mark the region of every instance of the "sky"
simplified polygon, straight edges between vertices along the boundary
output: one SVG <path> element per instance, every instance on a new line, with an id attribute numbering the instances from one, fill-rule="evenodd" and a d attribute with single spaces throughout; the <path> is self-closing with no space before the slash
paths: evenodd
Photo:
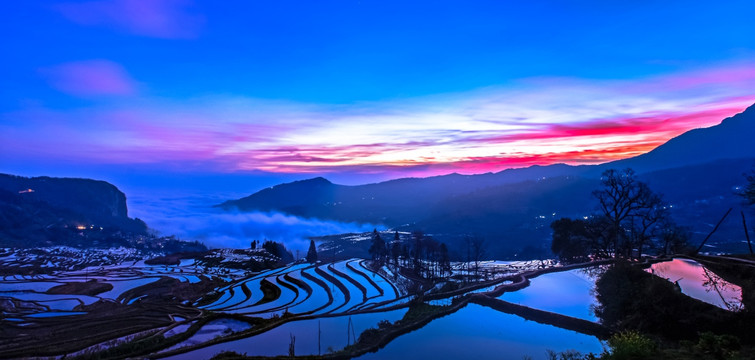
<path id="1" fill-rule="evenodd" d="M 277 182 L 319 176 L 349 185 L 409 176 L 428 176 L 455 172 L 473 174 L 533 165 L 599 163 L 639 155 L 690 129 L 713 125 L 755 103 L 755 4 L 751 1 L 704 2 L 690 1 L 519 1 L 284 1 L 99 0 L 95 1 L 11 1 L 0 3 L 0 45 L 0 172 L 24 175 L 82 176 L 123 182 L 170 185 L 176 178 L 193 179 L 208 187 L 225 184 L 269 186 Z"/>

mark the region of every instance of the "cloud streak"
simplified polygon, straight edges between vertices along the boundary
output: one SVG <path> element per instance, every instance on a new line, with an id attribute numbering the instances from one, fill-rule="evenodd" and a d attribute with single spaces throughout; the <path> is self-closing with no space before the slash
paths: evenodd
<path id="1" fill-rule="evenodd" d="M 524 79 L 505 88 L 488 88 L 470 92 L 391 101 L 345 105 L 315 105 L 226 96 L 199 98 L 181 102 L 143 97 L 113 105 L 65 111 L 34 109 L 1 115 L 6 124 L 2 135 L 20 157 L 74 160 L 89 163 L 126 164 L 163 164 L 167 167 L 218 172 L 257 170 L 293 173 L 394 173 L 398 175 L 428 175 L 452 172 L 470 173 L 533 165 L 599 163 L 641 154 L 692 128 L 711 126 L 742 110 L 755 100 L 755 66 L 751 64 L 730 64 L 712 68 L 635 80 L 595 80 L 552 78 Z M 105 81 L 105 85 L 90 81 L 89 93 L 118 93 L 118 81 Z M 63 67 L 58 73 L 83 75 L 68 77 L 87 79 L 77 67 Z"/>
<path id="2" fill-rule="evenodd" d="M 104 0 L 76 3 L 65 3 L 57 5 L 55 9 L 68 19 L 80 25 L 89 26 L 109 27 L 137 35 L 160 38 L 172 39 L 179 38 L 196 38 L 205 21 L 204 17 L 191 11 L 192 2 L 185 0 Z"/>
<path id="3" fill-rule="evenodd" d="M 74 96 L 87 97 L 122 95 L 135 95 L 137 91 L 137 83 L 129 75 L 123 67 L 116 63 L 106 60 L 90 60 L 67 63 L 40 69 L 40 73 L 49 81 L 50 85 L 60 91 Z"/>

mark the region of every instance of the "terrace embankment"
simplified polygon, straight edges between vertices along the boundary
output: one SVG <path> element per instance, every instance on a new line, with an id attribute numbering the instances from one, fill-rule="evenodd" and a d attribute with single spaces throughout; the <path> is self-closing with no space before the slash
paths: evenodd
<path id="1" fill-rule="evenodd" d="M 556 313 L 540 310 L 512 303 L 480 294 L 476 294 L 470 297 L 470 302 L 485 306 L 495 310 L 519 316 L 525 319 L 537 322 L 543 324 L 552 325 L 561 328 L 597 337 L 603 340 L 607 339 L 611 336 L 612 331 L 600 324 L 586 320 L 563 315 Z"/>
<path id="2" fill-rule="evenodd" d="M 72 294 L 93 296 L 113 289 L 113 285 L 105 282 L 100 282 L 95 279 L 83 282 L 68 282 L 48 289 L 46 293 L 51 294 L 64 294 L 68 295 Z"/>

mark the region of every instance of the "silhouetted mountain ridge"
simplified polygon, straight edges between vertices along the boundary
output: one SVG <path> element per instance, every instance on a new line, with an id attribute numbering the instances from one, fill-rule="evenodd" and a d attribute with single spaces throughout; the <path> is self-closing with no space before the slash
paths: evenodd
<path id="1" fill-rule="evenodd" d="M 706 128 L 693 129 L 673 138 L 649 152 L 632 158 L 615 161 L 602 166 L 603 167 L 625 168 L 630 167 L 639 172 L 650 171 L 671 167 L 705 163 L 720 159 L 750 158 L 755 156 L 755 146 L 752 145 L 755 140 L 755 104 L 740 113 L 725 119 L 718 125 Z"/>
<path id="2" fill-rule="evenodd" d="M 755 136 L 755 105 L 742 112 L 726 119 L 719 125 L 685 132 L 650 152 L 633 158 L 597 165 L 572 166 L 561 164 L 504 170 L 500 172 L 475 175 L 452 174 L 425 178 L 407 178 L 356 186 L 339 185 L 319 178 L 278 185 L 237 200 L 228 201 L 217 206 L 244 211 L 281 211 L 292 215 L 350 222 L 374 223 L 407 230 L 421 229 L 427 232 L 452 236 L 474 233 L 501 240 L 495 242 L 504 244 L 499 251 L 521 249 L 528 243 L 543 247 L 549 240 L 549 223 L 558 218 L 587 216 L 595 210 L 595 204 L 590 192 L 599 186 L 599 175 L 606 169 L 632 167 L 656 192 L 664 194 L 668 200 L 677 203 L 675 210 L 679 224 L 693 226 L 693 231 L 704 232 L 707 222 L 714 222 L 722 208 L 739 205 L 739 199 L 734 193 L 734 187 L 744 184 L 743 174 L 755 163 L 755 146 L 750 145 Z M 718 233 L 728 236 L 725 229 Z"/>

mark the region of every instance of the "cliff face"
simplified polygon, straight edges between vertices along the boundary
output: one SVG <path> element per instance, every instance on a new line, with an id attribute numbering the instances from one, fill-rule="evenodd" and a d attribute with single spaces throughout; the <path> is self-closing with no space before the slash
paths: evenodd
<path id="1" fill-rule="evenodd" d="M 108 182 L 85 179 L 38 177 L 31 178 L 0 174 L 0 247 L 26 247 L 56 245 L 70 245 L 84 247 L 96 245 L 118 244 L 119 239 L 146 234 L 147 227 L 141 220 L 128 218 L 125 194 Z"/>
<path id="2" fill-rule="evenodd" d="M 13 193 L 18 193 L 31 200 L 45 202 L 55 207 L 68 209 L 97 218 L 108 218 L 112 217 L 123 218 L 127 217 L 126 195 L 115 186 L 107 182 L 88 179 L 70 178 L 35 177 L 31 178 L 4 174 L 0 174 L 0 189 Z"/>

